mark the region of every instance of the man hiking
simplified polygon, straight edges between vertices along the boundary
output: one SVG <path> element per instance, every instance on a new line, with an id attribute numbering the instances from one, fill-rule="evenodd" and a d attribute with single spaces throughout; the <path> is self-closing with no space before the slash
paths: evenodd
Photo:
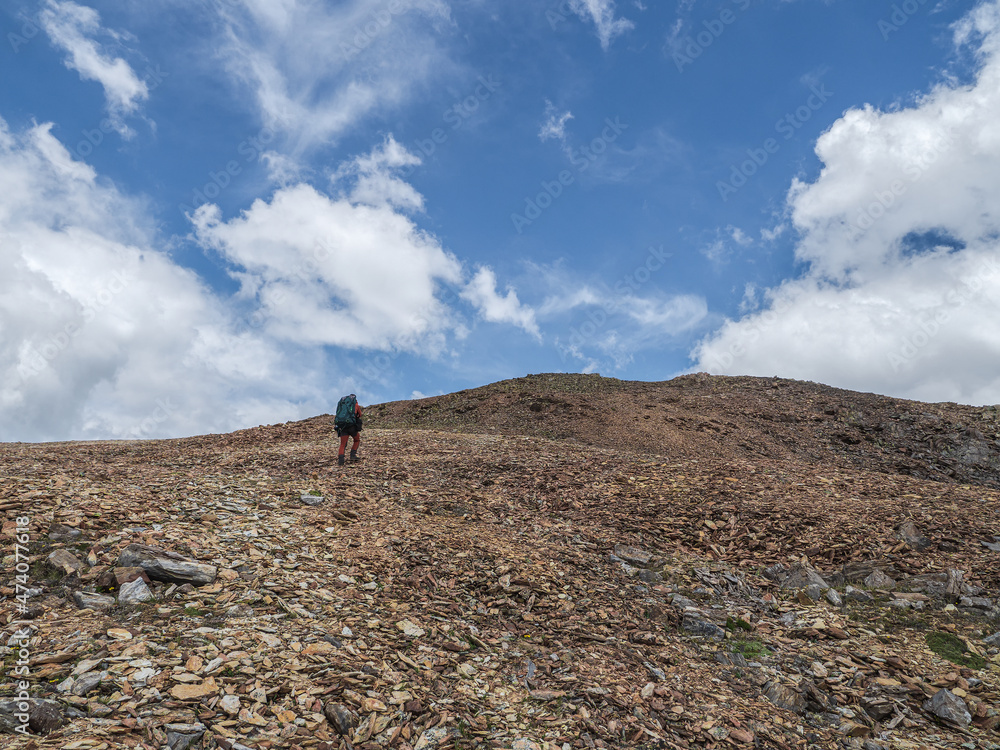
<path id="1" fill-rule="evenodd" d="M 360 432 L 362 428 L 362 407 L 358 404 L 355 394 L 350 394 L 341 398 L 338 403 L 335 419 L 335 427 L 337 434 L 340 438 L 340 444 L 338 458 L 338 465 L 345 465 L 345 452 L 349 437 L 354 439 L 350 454 L 351 462 L 359 460 L 357 453 L 360 443 Z"/>

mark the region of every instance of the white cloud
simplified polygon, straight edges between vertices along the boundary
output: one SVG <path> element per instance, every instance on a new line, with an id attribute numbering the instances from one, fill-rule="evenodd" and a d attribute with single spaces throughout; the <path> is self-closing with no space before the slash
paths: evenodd
<path id="1" fill-rule="evenodd" d="M 614 39 L 625 32 L 634 28 L 634 24 L 630 20 L 622 18 L 615 18 L 615 0 L 570 0 L 570 8 L 582 19 L 591 21 L 595 24 L 602 48 L 607 50 Z"/>
<path id="2" fill-rule="evenodd" d="M 50 125 L 37 126 L 24 133 L 12 134 L 0 118 L 0 424 L 0 441 L 108 437 L 149 437 L 227 430 L 248 424 L 306 416 L 326 406 L 315 359 L 306 355 L 294 367 L 274 342 L 250 331 L 237 331 L 229 314 L 193 273 L 177 266 L 158 247 L 142 208 L 99 180 L 91 167 L 73 161 L 66 149 L 51 136 Z"/>
<path id="3" fill-rule="evenodd" d="M 506 295 L 502 296 L 496 290 L 497 280 L 494 271 L 488 267 L 481 267 L 461 293 L 461 297 L 475 306 L 484 320 L 497 323 L 509 323 L 521 328 L 540 341 L 541 335 L 532 309 L 523 305 L 519 300 L 513 288 L 508 287 Z"/>
<path id="4" fill-rule="evenodd" d="M 53 44 L 67 53 L 66 66 L 77 71 L 82 79 L 96 81 L 104 88 L 107 110 L 113 126 L 124 137 L 130 136 L 132 131 L 125 125 L 124 118 L 136 112 L 140 103 L 148 98 L 149 91 L 145 82 L 139 79 L 129 64 L 123 59 L 103 50 L 94 37 L 104 35 L 119 43 L 123 37 L 121 34 L 102 28 L 99 14 L 91 8 L 79 5 L 69 0 L 48 0 L 40 15 L 41 24 Z"/>
<path id="5" fill-rule="evenodd" d="M 539 137 L 543 142 L 550 139 L 554 139 L 561 142 L 565 140 L 565 127 L 567 122 L 574 117 L 570 111 L 566 111 L 560 114 L 555 107 L 550 101 L 546 101 L 545 119 L 539 132 Z"/>
<path id="6" fill-rule="evenodd" d="M 334 4 L 316 0 L 284 0 L 279 3 L 253 0 L 244 4 L 216 3 L 224 30 L 219 53 L 231 74 L 251 91 L 265 124 L 290 136 L 289 153 L 299 154 L 310 148 L 336 141 L 364 117 L 406 102 L 420 93 L 423 83 L 453 68 L 435 40 L 450 23 L 450 8 L 440 0 L 363 0 Z"/>
<path id="7" fill-rule="evenodd" d="M 804 275 L 767 292 L 767 309 L 727 323 L 692 352 L 698 367 L 716 372 L 790 376 L 926 400 L 953 400 L 973 403 L 1000 402 L 1000 377 L 994 365 L 1000 355 L 1000 333 L 994 324 L 1000 298 L 1000 110 L 1000 2 L 980 3 L 955 29 L 956 45 L 972 45 L 981 65 L 975 80 L 966 86 L 947 79 L 909 107 L 884 113 L 870 106 L 849 110 L 820 137 L 815 148 L 824 166 L 815 183 L 794 182 L 788 196 L 793 225 L 801 235 L 795 256 L 809 268 Z"/>

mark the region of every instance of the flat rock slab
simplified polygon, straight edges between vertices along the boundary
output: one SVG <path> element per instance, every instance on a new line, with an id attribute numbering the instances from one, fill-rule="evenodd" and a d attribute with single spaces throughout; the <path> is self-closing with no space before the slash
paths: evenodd
<path id="1" fill-rule="evenodd" d="M 154 595 L 142 578 L 138 578 L 121 586 L 118 596 L 118 601 L 120 604 L 133 605 L 152 600 Z"/>
<path id="2" fill-rule="evenodd" d="M 79 572 L 84 566 L 83 562 L 68 551 L 63 549 L 53 551 L 47 558 L 46 562 L 48 566 L 64 575 L 69 575 Z"/>
<path id="3" fill-rule="evenodd" d="M 196 586 L 210 584 L 216 579 L 218 572 L 217 567 L 199 562 L 173 552 L 140 544 L 131 544 L 121 552 L 118 562 L 118 567 L 141 567 L 151 579 L 180 584 L 189 583 Z"/>
<path id="4" fill-rule="evenodd" d="M 964 701 L 947 689 L 941 689 L 931 698 L 923 703 L 923 708 L 944 720 L 962 727 L 968 726 L 972 718 Z"/>
<path id="5" fill-rule="evenodd" d="M 77 606 L 81 609 L 85 609 L 102 610 L 107 609 L 115 605 L 115 598 L 99 594 L 84 592 L 74 592 L 72 597 Z"/>

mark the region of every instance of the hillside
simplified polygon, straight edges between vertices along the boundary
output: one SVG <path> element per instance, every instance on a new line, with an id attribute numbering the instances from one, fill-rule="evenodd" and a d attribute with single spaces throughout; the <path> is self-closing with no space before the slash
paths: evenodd
<path id="1" fill-rule="evenodd" d="M 29 668 L 32 736 L 1 735 L 0 746 L 23 748 L 402 748 L 863 748 L 1000 748 L 1000 635 L 1000 532 L 995 410 L 921 404 L 783 380 L 691 376 L 664 383 L 633 383 L 590 376 L 539 375 L 440 397 L 368 407 L 361 462 L 337 468 L 330 416 L 212 436 L 163 441 L 0 445 L 0 509 L 5 510 L 2 605 L 9 647 L 0 695 L 17 697 L 17 661 Z M 16 702 L 0 698 L 0 727 L 16 728 Z M 28 557 L 26 580 L 16 581 L 16 555 Z"/>

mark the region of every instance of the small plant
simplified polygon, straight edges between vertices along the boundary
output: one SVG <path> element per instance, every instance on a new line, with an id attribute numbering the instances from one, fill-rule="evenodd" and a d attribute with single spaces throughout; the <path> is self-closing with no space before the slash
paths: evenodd
<path id="1" fill-rule="evenodd" d="M 734 633 L 738 630 L 742 630 L 748 632 L 753 630 L 753 626 L 746 621 L 740 618 L 735 618 L 731 616 L 727 618 L 725 629 Z"/>
<path id="2" fill-rule="evenodd" d="M 962 639 L 954 635 L 938 631 L 934 631 L 925 635 L 925 640 L 929 649 L 934 653 L 955 664 L 973 669 L 981 669 L 986 666 L 986 661 L 980 656 L 969 651 L 968 647 Z"/>
<path id="3" fill-rule="evenodd" d="M 739 653 L 746 658 L 753 659 L 764 656 L 768 656 L 771 653 L 761 641 L 746 639 L 735 639 L 730 643 L 730 648 L 733 653 Z"/>

